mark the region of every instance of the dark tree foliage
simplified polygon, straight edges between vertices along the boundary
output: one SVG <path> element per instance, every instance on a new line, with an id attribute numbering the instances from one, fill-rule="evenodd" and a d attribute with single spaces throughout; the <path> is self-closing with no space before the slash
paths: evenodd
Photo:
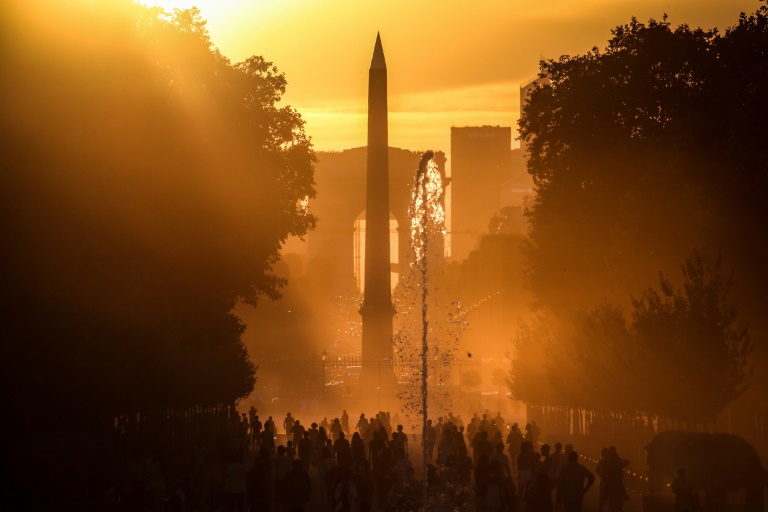
<path id="1" fill-rule="evenodd" d="M 731 281 L 722 277 L 719 261 L 712 263 L 694 251 L 683 267 L 684 280 L 682 288 L 676 291 L 670 281 L 661 276 L 658 290 L 649 287 L 639 299 L 633 299 L 632 323 L 628 325 L 621 307 L 605 303 L 589 312 L 572 312 L 568 318 L 545 316 L 522 326 L 515 341 L 515 352 L 508 382 L 514 398 L 535 405 L 551 405 L 589 410 L 633 414 L 639 413 L 697 423 L 711 423 L 724 408 L 745 391 L 750 383 L 751 369 L 747 361 L 752 345 L 746 327 L 737 320 L 737 310 L 728 297 Z"/>
<path id="2" fill-rule="evenodd" d="M 256 371 L 240 338 L 246 326 L 231 311 L 237 300 L 255 304 L 260 296 L 276 297 L 283 282 L 271 273 L 281 245 L 291 234 L 303 236 L 315 223 L 300 201 L 313 195 L 313 152 L 297 111 L 277 105 L 286 87 L 285 77 L 260 56 L 234 65 L 213 47 L 197 9 L 166 12 L 124 0 L 103 1 L 15 1 L 2 7 L 2 67 L 0 104 L 2 129 L 2 287 L 4 314 L 0 360 L 4 407 L 32 420 L 63 414 L 78 414 L 80 420 L 120 412 L 231 402 L 251 392 Z"/>
<path id="3" fill-rule="evenodd" d="M 666 276 L 676 276 L 681 263 L 696 249 L 705 254 L 721 254 L 724 267 L 734 269 L 732 295 L 755 340 L 768 337 L 768 320 L 763 311 L 768 299 L 768 232 L 763 225 L 768 217 L 768 158 L 764 149 L 768 132 L 768 9 L 764 4 L 751 14 L 742 14 L 735 25 L 722 32 L 670 25 L 665 18 L 645 24 L 633 19 L 629 24 L 615 28 L 606 48 L 541 63 L 546 79 L 532 95 L 520 122 L 521 135 L 529 149 L 528 168 L 534 179 L 537 194 L 535 205 L 529 212 L 530 242 L 526 249 L 526 279 L 536 304 L 552 321 L 570 323 L 575 312 L 589 310 L 606 301 L 631 309 L 630 295 L 641 293 L 660 271 Z M 765 410 L 764 392 L 768 387 L 768 345 L 757 343 L 752 358 L 757 363 L 751 393 L 744 397 L 753 407 Z M 734 383 L 725 394 L 732 396 L 740 386 Z M 717 395 L 712 405 L 729 401 Z"/>
<path id="4" fill-rule="evenodd" d="M 664 19 L 643 24 L 633 19 L 630 24 L 616 27 L 606 49 L 541 63 L 549 82 L 535 90 L 520 122 L 521 136 L 529 147 L 528 168 L 534 179 L 537 193 L 535 206 L 529 211 L 531 243 L 528 252 L 528 281 L 539 305 L 559 311 L 596 304 L 606 298 L 613 300 L 643 288 L 659 270 L 674 271 L 693 249 L 722 254 L 725 264 L 736 269 L 735 290 L 744 309 L 756 318 L 768 298 L 768 274 L 763 263 L 768 256 L 768 235 L 762 224 L 768 216 L 766 196 L 768 119 L 768 10 L 765 5 L 723 33 L 681 26 L 674 28 Z"/>
<path id="5" fill-rule="evenodd" d="M 699 422 L 713 421 L 722 410 L 746 390 L 750 383 L 752 370 L 747 361 L 753 346 L 745 325 L 737 321 L 737 308 L 727 299 L 732 283 L 721 276 L 719 259 L 712 264 L 695 251 L 683 267 L 684 280 L 682 289 L 675 290 L 670 281 L 660 275 L 659 282 L 660 293 L 649 287 L 639 299 L 633 300 L 633 330 L 638 337 L 642 358 L 638 362 L 648 380 L 647 385 L 654 393 L 657 412 L 668 417 L 680 417 Z"/>

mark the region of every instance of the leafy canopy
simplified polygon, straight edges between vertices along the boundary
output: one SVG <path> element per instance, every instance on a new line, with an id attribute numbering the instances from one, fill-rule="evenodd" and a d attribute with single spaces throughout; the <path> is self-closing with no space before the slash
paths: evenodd
<path id="1" fill-rule="evenodd" d="M 261 296 L 276 297 L 283 282 L 271 270 L 288 235 L 303 236 L 316 222 L 302 201 L 314 195 L 312 146 L 298 111 L 279 104 L 286 87 L 286 77 L 262 57 L 254 56 L 241 63 L 232 63 L 213 47 L 198 9 L 166 12 L 127 1 L 15 1 L 3 6 L 3 74 L 0 101 L 4 159 L 2 196 L 4 300 L 11 320 L 3 325 L 2 389 L 12 391 L 7 403 L 28 409 L 31 397 L 47 397 L 55 388 L 58 411 L 99 413 L 231 402 L 251 392 L 256 372 L 240 339 L 246 326 L 230 312 L 237 301 L 256 303 Z"/>

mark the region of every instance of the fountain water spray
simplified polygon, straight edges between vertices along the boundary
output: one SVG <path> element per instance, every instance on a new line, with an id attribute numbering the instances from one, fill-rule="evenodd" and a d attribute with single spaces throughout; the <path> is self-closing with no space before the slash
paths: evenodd
<path id="1" fill-rule="evenodd" d="M 445 213 L 443 202 L 446 181 L 431 151 L 423 154 L 414 179 L 409 209 L 410 225 L 410 242 L 409 263 L 403 267 L 406 271 L 401 277 L 396 296 L 399 327 L 394 336 L 396 344 L 395 355 L 404 372 L 398 377 L 406 384 L 397 396 L 403 400 L 403 408 L 407 418 L 413 413 L 415 426 L 422 423 L 422 436 L 426 433 L 429 411 L 445 407 L 450 400 L 450 364 L 454 359 L 460 334 L 466 321 L 462 316 L 458 301 L 451 299 L 451 287 L 446 278 L 446 264 L 443 242 L 445 234 Z M 425 442 L 423 446 L 424 488 L 424 509 L 428 508 L 427 503 L 427 480 L 428 448 Z"/>
<path id="2" fill-rule="evenodd" d="M 428 185 L 429 179 L 427 167 L 434 157 L 433 151 L 427 151 L 423 155 L 419 165 L 416 178 L 416 211 L 420 235 L 418 245 L 414 239 L 414 249 L 421 273 L 422 297 L 421 311 L 422 327 L 422 366 L 421 385 L 423 425 L 422 434 L 423 456 L 423 501 L 422 510 L 427 511 L 428 477 L 428 449 L 425 437 L 427 431 L 428 411 L 428 305 L 427 301 L 428 293 L 428 248 L 429 194 Z M 419 196 L 422 200 L 419 208 Z"/>

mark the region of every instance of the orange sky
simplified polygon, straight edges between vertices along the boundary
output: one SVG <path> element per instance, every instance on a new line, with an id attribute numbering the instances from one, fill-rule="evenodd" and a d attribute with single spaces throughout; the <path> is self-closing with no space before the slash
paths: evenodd
<path id="1" fill-rule="evenodd" d="M 197 5 L 208 22 L 211 38 L 222 53 L 237 62 L 253 54 L 262 55 L 286 74 L 289 86 L 284 100 L 302 113 L 316 150 L 338 150 L 366 144 L 367 70 L 377 31 L 381 32 L 389 73 L 390 145 L 413 150 L 450 150 L 450 126 L 489 125 L 515 126 L 519 115 L 519 83 L 535 77 L 540 56 L 551 58 L 566 54 L 583 53 L 594 46 L 604 47 L 613 26 L 629 22 L 631 15 L 642 21 L 668 13 L 671 23 L 722 29 L 737 22 L 740 11 L 755 11 L 761 4 L 756 0 L 478 0 L 169 0 L 143 0 L 169 8 Z"/>

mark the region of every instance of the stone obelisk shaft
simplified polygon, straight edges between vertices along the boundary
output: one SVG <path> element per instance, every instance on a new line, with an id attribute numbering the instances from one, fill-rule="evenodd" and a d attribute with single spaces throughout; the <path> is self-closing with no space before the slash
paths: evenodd
<path id="1" fill-rule="evenodd" d="M 388 174 L 388 120 L 387 97 L 387 71 L 380 36 L 377 36 L 369 72 L 367 167 L 366 196 L 365 268 L 364 299 L 360 312 L 362 316 L 362 355 L 364 361 L 380 361 L 393 358 L 393 321 L 394 309 L 392 303 L 390 279 L 389 179 Z"/>

